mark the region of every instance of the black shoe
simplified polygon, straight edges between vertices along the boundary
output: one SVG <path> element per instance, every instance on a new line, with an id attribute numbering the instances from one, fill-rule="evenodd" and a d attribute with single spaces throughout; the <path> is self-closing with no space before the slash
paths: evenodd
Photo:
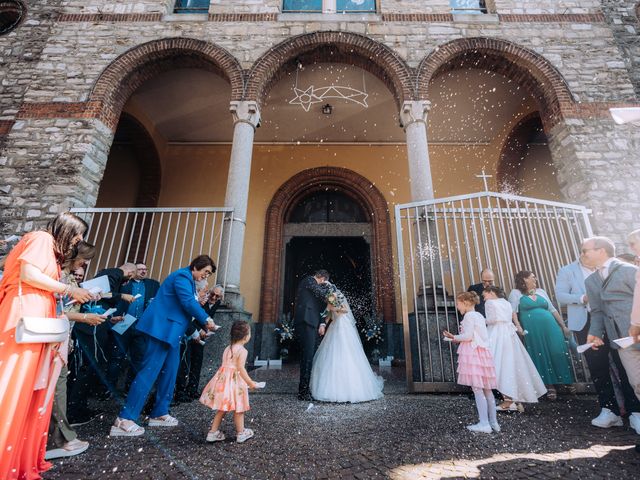
<path id="1" fill-rule="evenodd" d="M 83 425 L 88 423 L 94 419 L 102 415 L 102 412 L 86 408 L 72 414 L 69 414 L 68 419 L 69 423 L 71 427 L 75 427 Z"/>
<path id="2" fill-rule="evenodd" d="M 309 401 L 307 402 L 313 401 L 313 397 L 308 393 L 304 394 L 300 393 L 299 395 L 298 393 L 298 399 L 302 401 Z"/>

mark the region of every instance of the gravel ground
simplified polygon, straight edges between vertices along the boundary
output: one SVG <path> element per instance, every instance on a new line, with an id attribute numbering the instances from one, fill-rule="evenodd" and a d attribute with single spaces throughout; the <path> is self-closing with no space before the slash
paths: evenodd
<path id="1" fill-rule="evenodd" d="M 297 369 L 288 366 L 281 370 L 256 370 L 250 373 L 255 380 L 267 380 L 267 390 L 251 395 L 252 410 L 246 414 L 247 425 L 256 432 L 256 437 L 241 445 L 235 443 L 232 421 L 228 418 L 223 425 L 228 440 L 215 444 L 207 444 L 204 439 L 214 413 L 197 402 L 177 406 L 171 411 L 182 423 L 176 428 L 148 428 L 144 436 L 135 438 L 109 438 L 108 432 L 118 406 L 104 402 L 93 404 L 105 411 L 105 415 L 78 429 L 80 438 L 91 442 L 90 450 L 77 457 L 55 461 L 55 467 L 45 474 L 45 479 L 120 479 L 309 478 L 388 478 L 406 479 L 429 478 L 613 478 L 617 479 L 636 478 L 640 469 L 640 454 L 632 449 L 640 437 L 628 428 L 598 429 L 590 425 L 590 419 L 599 412 L 594 396 L 563 396 L 557 401 L 528 406 L 525 413 L 500 413 L 502 433 L 489 435 L 469 433 L 463 426 L 476 421 L 474 403 L 464 395 L 406 395 L 402 370 L 386 369 L 381 372 L 386 378 L 385 397 L 379 401 L 362 404 L 311 404 L 295 399 Z"/>

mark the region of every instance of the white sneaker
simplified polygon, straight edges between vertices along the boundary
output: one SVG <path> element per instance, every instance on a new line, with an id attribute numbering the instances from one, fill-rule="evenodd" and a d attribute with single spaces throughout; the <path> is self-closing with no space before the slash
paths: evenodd
<path id="1" fill-rule="evenodd" d="M 243 443 L 254 436 L 254 432 L 251 429 L 245 428 L 244 431 L 237 435 L 236 442 L 239 443 Z"/>
<path id="2" fill-rule="evenodd" d="M 596 418 L 592 419 L 591 424 L 594 426 L 601 428 L 609 428 L 615 426 L 623 426 L 623 421 L 621 417 L 613 413 L 610 409 L 606 408 L 602 408 L 600 414 Z M 640 419 L 638 419 L 639 424 L 638 425 L 640 428 Z"/>
<path id="3" fill-rule="evenodd" d="M 214 432 L 209 431 L 207 434 L 206 439 L 207 442 L 211 443 L 220 441 L 224 441 L 226 437 L 225 436 L 221 431 L 218 430 Z"/>
<path id="4" fill-rule="evenodd" d="M 640 413 L 634 412 L 629 417 L 629 421 L 630 427 L 634 429 L 637 434 L 640 435 Z"/>
<path id="5" fill-rule="evenodd" d="M 477 423 L 477 424 L 470 425 L 466 427 L 469 430 L 473 432 L 480 433 L 492 433 L 492 429 L 490 425 L 488 424 Z"/>

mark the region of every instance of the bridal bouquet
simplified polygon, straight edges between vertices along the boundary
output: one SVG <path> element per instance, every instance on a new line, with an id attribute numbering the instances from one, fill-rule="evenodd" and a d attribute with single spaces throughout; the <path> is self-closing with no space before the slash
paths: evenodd
<path id="1" fill-rule="evenodd" d="M 338 290 L 333 286 L 333 290 L 327 294 L 326 299 L 327 303 L 336 308 L 341 307 L 345 301 L 345 296 Z M 327 307 L 320 316 L 323 318 L 327 317 L 331 313 Z"/>
<path id="2" fill-rule="evenodd" d="M 293 340 L 295 331 L 294 327 L 294 323 L 293 319 L 290 314 L 283 314 L 280 318 L 279 325 L 274 329 L 275 333 L 279 336 L 280 343 L 285 343 L 289 341 Z"/>

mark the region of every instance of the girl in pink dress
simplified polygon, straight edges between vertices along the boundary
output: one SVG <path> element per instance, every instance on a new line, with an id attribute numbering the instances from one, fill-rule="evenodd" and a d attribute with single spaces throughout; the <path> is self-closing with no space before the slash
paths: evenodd
<path id="1" fill-rule="evenodd" d="M 464 292 L 457 295 L 456 300 L 456 307 L 464 316 L 461 326 L 461 334 L 454 335 L 447 331 L 443 332 L 444 336 L 461 345 L 458 348 L 458 384 L 470 386 L 474 394 L 480 422 L 466 427 L 473 432 L 490 433 L 494 431 L 499 432 L 500 428 L 496 418 L 495 400 L 491 389 L 497 387 L 496 374 L 493 357 L 489 348 L 489 338 L 484 317 L 474 309 L 479 302 L 479 296 L 474 292 Z"/>
<path id="2" fill-rule="evenodd" d="M 235 321 L 232 326 L 230 335 L 231 339 L 230 344 L 223 352 L 223 361 L 220 368 L 206 386 L 200 398 L 200 402 L 212 409 L 217 411 L 206 438 L 206 442 L 215 442 L 224 440 L 225 436 L 220 430 L 221 423 L 226 413 L 230 411 L 234 412 L 234 422 L 237 433 L 236 443 L 242 443 L 254 436 L 254 432 L 250 429 L 244 427 L 244 412 L 250 410 L 248 392 L 248 388 L 257 388 L 255 384 L 248 375 L 245 366 L 248 353 L 244 346 L 251 339 L 250 325 L 244 321 Z"/>

